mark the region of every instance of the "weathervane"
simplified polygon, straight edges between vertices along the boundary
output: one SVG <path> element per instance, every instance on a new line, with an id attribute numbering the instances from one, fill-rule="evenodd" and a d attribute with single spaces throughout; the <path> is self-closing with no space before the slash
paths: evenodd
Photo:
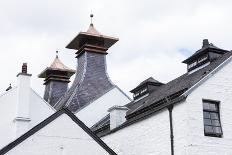
<path id="1" fill-rule="evenodd" d="M 93 17 L 92 10 L 90 15 L 91 21 L 91 25 L 92 23 L 92 19 Z"/>
<path id="2" fill-rule="evenodd" d="M 56 50 L 56 58 L 58 58 L 58 50 Z"/>

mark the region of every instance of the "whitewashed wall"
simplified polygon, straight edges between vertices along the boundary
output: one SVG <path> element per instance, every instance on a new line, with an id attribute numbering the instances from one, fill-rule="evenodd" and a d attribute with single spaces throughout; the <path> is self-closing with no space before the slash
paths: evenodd
<path id="1" fill-rule="evenodd" d="M 171 148 L 170 143 L 170 131 L 168 110 L 166 109 L 165 109 L 156 114 L 156 115 L 149 118 L 140 122 L 134 124 L 116 132 L 107 136 L 103 137 L 102 140 L 109 146 L 119 155 L 169 155 L 170 153 Z"/>
<path id="2" fill-rule="evenodd" d="M 124 105 L 129 103 L 130 101 L 127 96 L 126 96 L 117 88 L 115 88 L 113 89 L 102 96 L 93 102 L 76 113 L 76 116 L 81 120 L 89 127 L 93 126 L 96 123 L 108 114 L 107 110 L 113 106 L 116 105 Z"/>
<path id="3" fill-rule="evenodd" d="M 0 113 L 0 148 L 1 148 L 16 138 L 16 130 L 15 125 L 13 121 L 15 119 L 16 109 L 17 97 L 16 99 L 17 93 L 17 87 L 14 87 L 14 88 L 5 93 L 0 96 L 0 106 L 1 104 Z"/>
<path id="4" fill-rule="evenodd" d="M 66 114 L 62 114 L 62 115 L 30 137 L 7 153 L 9 155 L 109 155 L 106 151 L 86 133 L 73 121 Z"/>
<path id="5" fill-rule="evenodd" d="M 173 109 L 174 149 L 176 155 L 232 155 L 232 83 L 232 61 L 222 68 L 206 81 L 200 85 L 187 97 L 186 101 L 176 104 Z M 165 110 L 141 122 L 132 125 L 107 136 L 103 137 L 103 140 L 110 146 L 117 151 L 118 154 L 134 155 L 163 154 L 170 154 L 170 141 L 169 118 L 168 111 Z M 223 134 L 222 138 L 204 136 L 203 111 L 202 99 L 220 100 L 220 112 Z"/>
<path id="6" fill-rule="evenodd" d="M 48 117 L 55 112 L 39 95 L 35 93 L 35 91 L 30 88 L 30 76 L 26 75 L 19 75 L 18 78 L 18 85 L 21 87 L 15 87 L 8 91 L 4 93 L 0 96 L 0 103 L 1 107 L 0 112 L 0 148 L 4 147 L 6 145 L 29 130 L 36 125 Z"/>
<path id="7" fill-rule="evenodd" d="M 232 155 L 232 92 L 232 62 L 230 62 L 210 78 L 197 88 L 189 95 L 184 103 L 174 107 L 173 112 L 175 140 L 175 150 L 176 154 L 201 155 Z M 202 99 L 208 99 L 217 100 L 221 101 L 220 106 L 220 117 L 222 125 L 223 137 L 221 138 L 204 136 L 203 114 L 203 110 Z"/>
<path id="8" fill-rule="evenodd" d="M 29 110 L 31 121 L 29 125 L 30 129 L 31 128 L 38 124 L 42 121 L 44 120 L 54 113 L 56 111 L 41 97 L 32 89 L 31 88 L 30 99 L 30 110 Z"/>

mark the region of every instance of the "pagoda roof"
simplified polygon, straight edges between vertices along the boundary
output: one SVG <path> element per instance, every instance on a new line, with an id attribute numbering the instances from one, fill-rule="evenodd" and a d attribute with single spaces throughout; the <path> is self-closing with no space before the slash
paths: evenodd
<path id="1" fill-rule="evenodd" d="M 149 78 L 143 81 L 135 88 L 130 91 L 130 92 L 134 93 L 132 92 L 136 91 L 142 87 L 147 84 L 154 85 L 158 85 L 159 86 L 164 84 L 156 80 L 152 77 L 149 77 Z"/>
<path id="2" fill-rule="evenodd" d="M 68 72 L 68 76 L 71 77 L 75 72 L 75 70 L 71 69 L 62 63 L 58 56 L 58 54 L 56 57 L 50 66 L 51 67 L 48 67 L 39 74 L 38 77 L 42 78 L 46 78 L 47 76 L 47 71 L 59 71 Z"/>
<path id="3" fill-rule="evenodd" d="M 212 52 L 216 53 L 223 54 L 229 51 L 219 48 L 213 44 L 208 42 L 208 39 L 204 39 L 203 41 L 203 45 L 201 49 L 197 50 L 194 54 L 182 62 L 182 63 L 186 63 L 190 62 L 196 58 L 197 58 L 202 55 L 208 52 Z"/>
<path id="4" fill-rule="evenodd" d="M 112 37 L 104 35 L 103 35 L 98 31 L 97 31 L 92 23 L 91 23 L 87 31 L 85 32 L 80 32 L 66 47 L 66 48 L 79 50 L 81 47 L 80 42 L 83 42 L 81 41 L 86 40 L 91 38 L 96 39 L 100 39 L 104 41 L 104 47 L 109 48 L 120 39 Z"/>

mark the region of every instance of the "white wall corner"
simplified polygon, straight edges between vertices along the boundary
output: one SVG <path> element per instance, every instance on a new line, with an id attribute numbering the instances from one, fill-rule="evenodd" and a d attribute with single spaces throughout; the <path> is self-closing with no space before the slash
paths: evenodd
<path id="1" fill-rule="evenodd" d="M 123 124 L 126 120 L 125 115 L 126 117 L 126 113 L 128 110 L 128 108 L 124 106 L 116 106 L 118 105 L 114 106 L 108 109 L 108 112 L 110 112 L 110 130 L 111 130 Z"/>

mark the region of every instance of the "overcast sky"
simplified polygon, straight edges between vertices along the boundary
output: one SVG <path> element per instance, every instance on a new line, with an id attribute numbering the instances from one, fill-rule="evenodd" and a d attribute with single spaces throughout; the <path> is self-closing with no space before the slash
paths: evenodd
<path id="1" fill-rule="evenodd" d="M 94 16 L 93 22 L 97 30 L 103 34 L 119 38 L 119 41 L 109 49 L 107 57 L 108 71 L 111 80 L 127 93 L 142 81 L 151 76 L 162 82 L 167 82 L 186 72 L 186 65 L 181 63 L 186 58 L 199 49 L 202 45 L 202 39 L 207 38 L 217 46 L 231 51 L 232 47 L 231 41 L 232 39 L 232 18 L 231 16 L 232 0 L 156 0 L 98 0 L 93 1 L 89 0 L 20 0 L 0 0 L 0 18 L 1 22 L 0 27 L 0 63 L 1 69 L 0 92 L 3 92 L 11 82 L 14 87 L 17 83 L 16 75 L 21 71 L 21 66 L 24 61 L 28 63 L 28 72 L 32 74 L 32 88 L 36 90 L 40 95 L 43 95 L 44 88 L 42 79 L 38 79 L 37 75 L 46 67 L 50 65 L 55 57 L 55 51 L 59 50 L 59 58 L 69 67 L 75 69 L 76 65 L 75 51 L 64 48 L 80 31 L 86 31 L 90 23 L 90 19 L 89 15 L 92 9 Z"/>

